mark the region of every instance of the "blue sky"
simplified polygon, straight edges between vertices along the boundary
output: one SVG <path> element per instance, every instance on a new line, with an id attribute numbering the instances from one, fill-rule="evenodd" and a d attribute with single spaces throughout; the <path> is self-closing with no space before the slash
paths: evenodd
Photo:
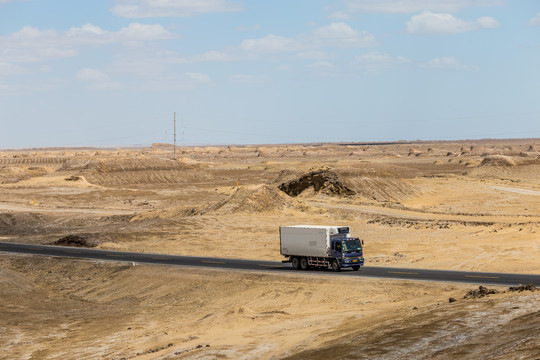
<path id="1" fill-rule="evenodd" d="M 540 2 L 532 0 L 511 1 L 495 0 L 347 0 L 337 1 L 121 0 L 64 1 L 60 0 L 0 0 L 0 148 L 55 146 L 118 146 L 173 141 L 173 111 L 178 115 L 178 144 L 242 144 L 308 142 L 414 140 L 540 137 Z M 179 124 L 184 123 L 183 139 Z"/>

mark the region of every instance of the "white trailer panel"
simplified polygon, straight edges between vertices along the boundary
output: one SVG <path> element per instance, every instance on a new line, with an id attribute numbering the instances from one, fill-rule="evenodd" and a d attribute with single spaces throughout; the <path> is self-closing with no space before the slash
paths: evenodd
<path id="1" fill-rule="evenodd" d="M 327 228 L 280 227 L 281 249 L 281 253 L 286 256 L 291 255 L 296 255 L 320 257 L 324 257 L 328 256 L 327 251 L 329 237 Z"/>

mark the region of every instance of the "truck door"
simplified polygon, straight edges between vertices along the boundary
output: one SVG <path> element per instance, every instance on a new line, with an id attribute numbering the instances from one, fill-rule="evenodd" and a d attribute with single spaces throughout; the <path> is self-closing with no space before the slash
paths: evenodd
<path id="1" fill-rule="evenodd" d="M 333 241 L 332 244 L 332 256 L 335 257 L 341 258 L 342 256 L 342 242 L 340 241 Z"/>

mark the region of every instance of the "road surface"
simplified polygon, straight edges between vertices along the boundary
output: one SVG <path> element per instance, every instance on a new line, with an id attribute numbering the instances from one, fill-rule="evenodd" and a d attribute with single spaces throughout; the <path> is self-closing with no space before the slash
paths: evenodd
<path id="1" fill-rule="evenodd" d="M 64 257 L 116 261 L 167 265 L 259 271 L 264 272 L 272 272 L 291 273 L 296 272 L 304 274 L 315 273 L 336 276 L 351 276 L 431 281 L 436 281 L 499 285 L 533 284 L 540 287 L 540 275 L 499 273 L 487 273 L 456 271 L 377 267 L 362 267 L 359 272 L 346 269 L 336 273 L 329 270 L 317 270 L 307 271 L 293 270 L 290 264 L 272 261 L 264 261 L 237 259 L 183 256 L 160 254 L 126 252 L 70 247 L 23 244 L 7 242 L 0 242 L 0 252 Z"/>

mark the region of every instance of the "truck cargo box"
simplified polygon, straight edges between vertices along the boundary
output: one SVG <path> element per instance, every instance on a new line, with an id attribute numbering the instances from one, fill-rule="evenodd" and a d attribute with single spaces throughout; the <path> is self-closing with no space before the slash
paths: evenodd
<path id="1" fill-rule="evenodd" d="M 281 251 L 282 255 L 293 255 L 316 256 L 322 257 L 327 256 L 327 230 L 323 228 L 313 228 L 291 227 L 280 227 Z"/>

